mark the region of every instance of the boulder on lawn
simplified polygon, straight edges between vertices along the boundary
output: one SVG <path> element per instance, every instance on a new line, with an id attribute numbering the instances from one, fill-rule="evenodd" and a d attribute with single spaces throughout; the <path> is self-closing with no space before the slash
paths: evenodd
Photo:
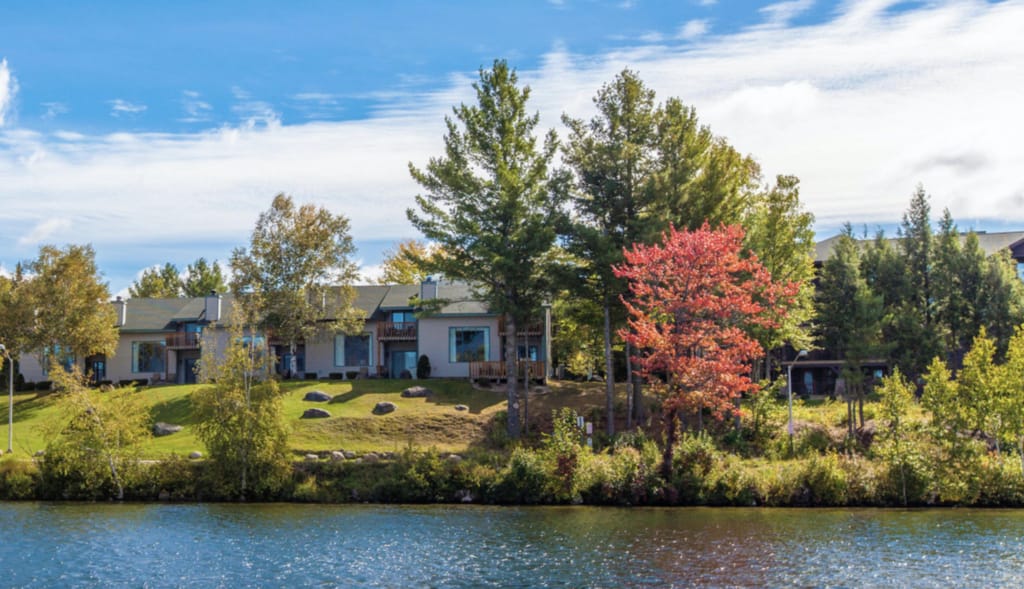
<path id="1" fill-rule="evenodd" d="M 304 419 L 327 418 L 331 417 L 331 414 L 327 411 L 323 409 L 317 408 L 311 408 L 304 411 L 301 417 Z"/>
<path id="2" fill-rule="evenodd" d="M 455 411 L 466 411 L 470 408 L 463 404 L 459 404 L 454 406 Z"/>
<path id="3" fill-rule="evenodd" d="M 330 455 L 330 459 L 335 462 L 342 461 L 346 460 L 346 457 L 344 453 L 340 451 L 332 451 Z"/>
<path id="4" fill-rule="evenodd" d="M 376 404 L 373 410 L 373 414 L 380 415 L 387 414 L 395 411 L 397 407 L 394 403 L 385 401 Z"/>
<path id="5" fill-rule="evenodd" d="M 311 454 L 306 454 L 304 457 L 305 461 L 310 462 L 315 462 L 319 461 L 319 457 L 317 454 L 309 453 Z"/>
<path id="6" fill-rule="evenodd" d="M 402 390 L 401 396 L 405 398 L 416 398 L 427 397 L 433 395 L 433 391 L 428 388 L 421 386 L 413 386 Z"/>
<path id="7" fill-rule="evenodd" d="M 306 393 L 303 399 L 304 401 L 317 402 L 326 402 L 330 401 L 332 397 L 328 394 L 318 390 L 314 390 Z"/>
<path id="8" fill-rule="evenodd" d="M 173 434 L 183 430 L 182 426 L 178 425 L 161 422 L 156 422 L 152 428 L 152 432 L 155 437 L 159 437 Z"/>
<path id="9" fill-rule="evenodd" d="M 189 454 L 189 458 L 193 460 L 201 459 L 203 456 L 201 452 L 197 451 L 193 451 Z"/>

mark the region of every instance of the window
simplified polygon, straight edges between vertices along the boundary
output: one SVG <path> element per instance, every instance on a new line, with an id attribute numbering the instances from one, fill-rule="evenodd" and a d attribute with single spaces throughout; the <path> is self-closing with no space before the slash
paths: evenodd
<path id="1" fill-rule="evenodd" d="M 489 358 L 489 327 L 459 328 L 453 327 L 449 329 L 449 363 L 484 361 Z"/>
<path id="2" fill-rule="evenodd" d="M 335 338 L 335 358 L 334 362 L 335 366 L 370 366 L 372 361 L 372 349 L 370 343 L 370 338 L 369 334 L 353 335 L 338 334 Z"/>
<path id="3" fill-rule="evenodd" d="M 165 343 L 162 341 L 137 341 L 132 343 L 132 373 L 159 373 L 164 372 Z"/>
<path id="4" fill-rule="evenodd" d="M 51 359 L 54 355 L 65 371 L 70 372 L 74 366 L 76 361 L 76 357 L 72 350 L 64 348 L 59 345 L 44 348 L 42 370 L 44 375 L 48 375 Z"/>
<path id="5" fill-rule="evenodd" d="M 396 324 L 407 323 L 414 323 L 416 320 L 415 315 L 413 311 L 396 311 L 391 313 L 391 322 Z"/>

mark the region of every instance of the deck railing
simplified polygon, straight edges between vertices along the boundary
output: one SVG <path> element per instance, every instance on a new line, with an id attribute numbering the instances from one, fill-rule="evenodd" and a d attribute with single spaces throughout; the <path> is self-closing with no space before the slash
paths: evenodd
<path id="1" fill-rule="evenodd" d="M 543 322 L 527 322 L 525 325 L 521 324 L 517 324 L 517 336 L 541 336 L 544 332 L 544 326 Z M 503 316 L 499 318 L 499 335 L 503 336 L 507 334 L 505 318 Z"/>
<path id="2" fill-rule="evenodd" d="M 380 325 L 378 333 L 378 338 L 382 341 L 401 341 L 405 340 L 414 341 L 417 339 L 417 322 L 385 322 Z"/>
<path id="3" fill-rule="evenodd" d="M 481 361 L 479 362 L 470 362 L 469 371 L 469 377 L 474 380 L 479 379 L 506 380 L 507 376 L 506 361 Z M 545 361 L 521 360 L 517 361 L 517 371 L 520 377 L 525 374 L 528 369 L 530 379 L 542 379 L 546 378 Z"/>
<path id="4" fill-rule="evenodd" d="M 167 334 L 165 338 L 165 343 L 168 348 L 179 348 L 177 349 L 187 348 L 196 349 L 200 347 L 202 334 L 194 332 L 176 332 L 178 333 Z"/>

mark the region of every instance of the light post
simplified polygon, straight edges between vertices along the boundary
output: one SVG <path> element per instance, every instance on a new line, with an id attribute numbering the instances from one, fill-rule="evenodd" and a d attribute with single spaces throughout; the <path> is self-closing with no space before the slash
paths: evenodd
<path id="1" fill-rule="evenodd" d="M 807 350 L 800 350 L 797 354 L 793 361 L 788 364 L 787 369 L 787 385 L 788 407 L 788 427 L 790 454 L 792 457 L 794 450 L 794 435 L 793 412 L 793 404 L 792 393 L 793 389 L 792 374 L 793 365 L 801 358 L 807 356 Z"/>
<path id="2" fill-rule="evenodd" d="M 9 364 L 9 413 L 8 444 L 7 453 L 12 453 L 13 451 L 13 391 L 14 361 L 4 345 L 0 343 L 0 354 L 8 360 Z"/>

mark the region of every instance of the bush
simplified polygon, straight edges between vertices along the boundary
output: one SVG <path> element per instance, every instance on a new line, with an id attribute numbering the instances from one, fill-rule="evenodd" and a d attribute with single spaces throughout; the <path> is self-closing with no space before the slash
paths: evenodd
<path id="1" fill-rule="evenodd" d="M 429 359 L 426 355 L 420 355 L 417 362 L 416 369 L 416 375 L 417 379 L 425 379 L 430 377 L 432 369 Z"/>
<path id="2" fill-rule="evenodd" d="M 548 487 L 548 479 L 544 462 L 540 454 L 518 446 L 513 451 L 508 464 L 490 490 L 489 495 L 495 502 L 513 504 L 533 504 L 544 503 L 548 501 L 548 497 L 544 490 Z"/>
<path id="3" fill-rule="evenodd" d="M 39 471 L 34 463 L 15 460 L 7 460 L 0 463 L 0 498 L 6 500 L 37 499 L 37 490 L 39 482 Z"/>
<path id="4" fill-rule="evenodd" d="M 344 374 L 341 372 L 330 372 L 329 375 L 329 379 L 332 380 L 341 380 L 344 378 Z"/>
<path id="5" fill-rule="evenodd" d="M 40 381 L 35 384 L 35 391 L 50 391 L 52 387 L 52 381 Z"/>
<path id="6" fill-rule="evenodd" d="M 118 387 L 133 387 L 146 386 L 149 381 L 145 378 L 141 378 L 139 379 L 123 379 L 118 381 Z"/>
<path id="7" fill-rule="evenodd" d="M 346 371 L 345 374 L 347 380 L 355 380 L 359 374 L 359 372 L 357 371 Z"/>
<path id="8" fill-rule="evenodd" d="M 304 375 L 304 379 L 307 380 L 318 380 L 318 373 L 314 372 L 305 372 Z"/>
<path id="9" fill-rule="evenodd" d="M 31 381 L 23 381 L 19 384 L 21 385 L 16 384 L 15 389 L 20 392 L 35 391 L 35 382 Z"/>
<path id="10" fill-rule="evenodd" d="M 813 455 L 805 464 L 801 476 L 803 484 L 801 491 L 801 496 L 797 498 L 798 503 L 817 506 L 839 506 L 847 504 L 848 488 L 846 472 L 840 464 L 840 460 L 837 454 L 832 451 L 822 456 Z"/>

